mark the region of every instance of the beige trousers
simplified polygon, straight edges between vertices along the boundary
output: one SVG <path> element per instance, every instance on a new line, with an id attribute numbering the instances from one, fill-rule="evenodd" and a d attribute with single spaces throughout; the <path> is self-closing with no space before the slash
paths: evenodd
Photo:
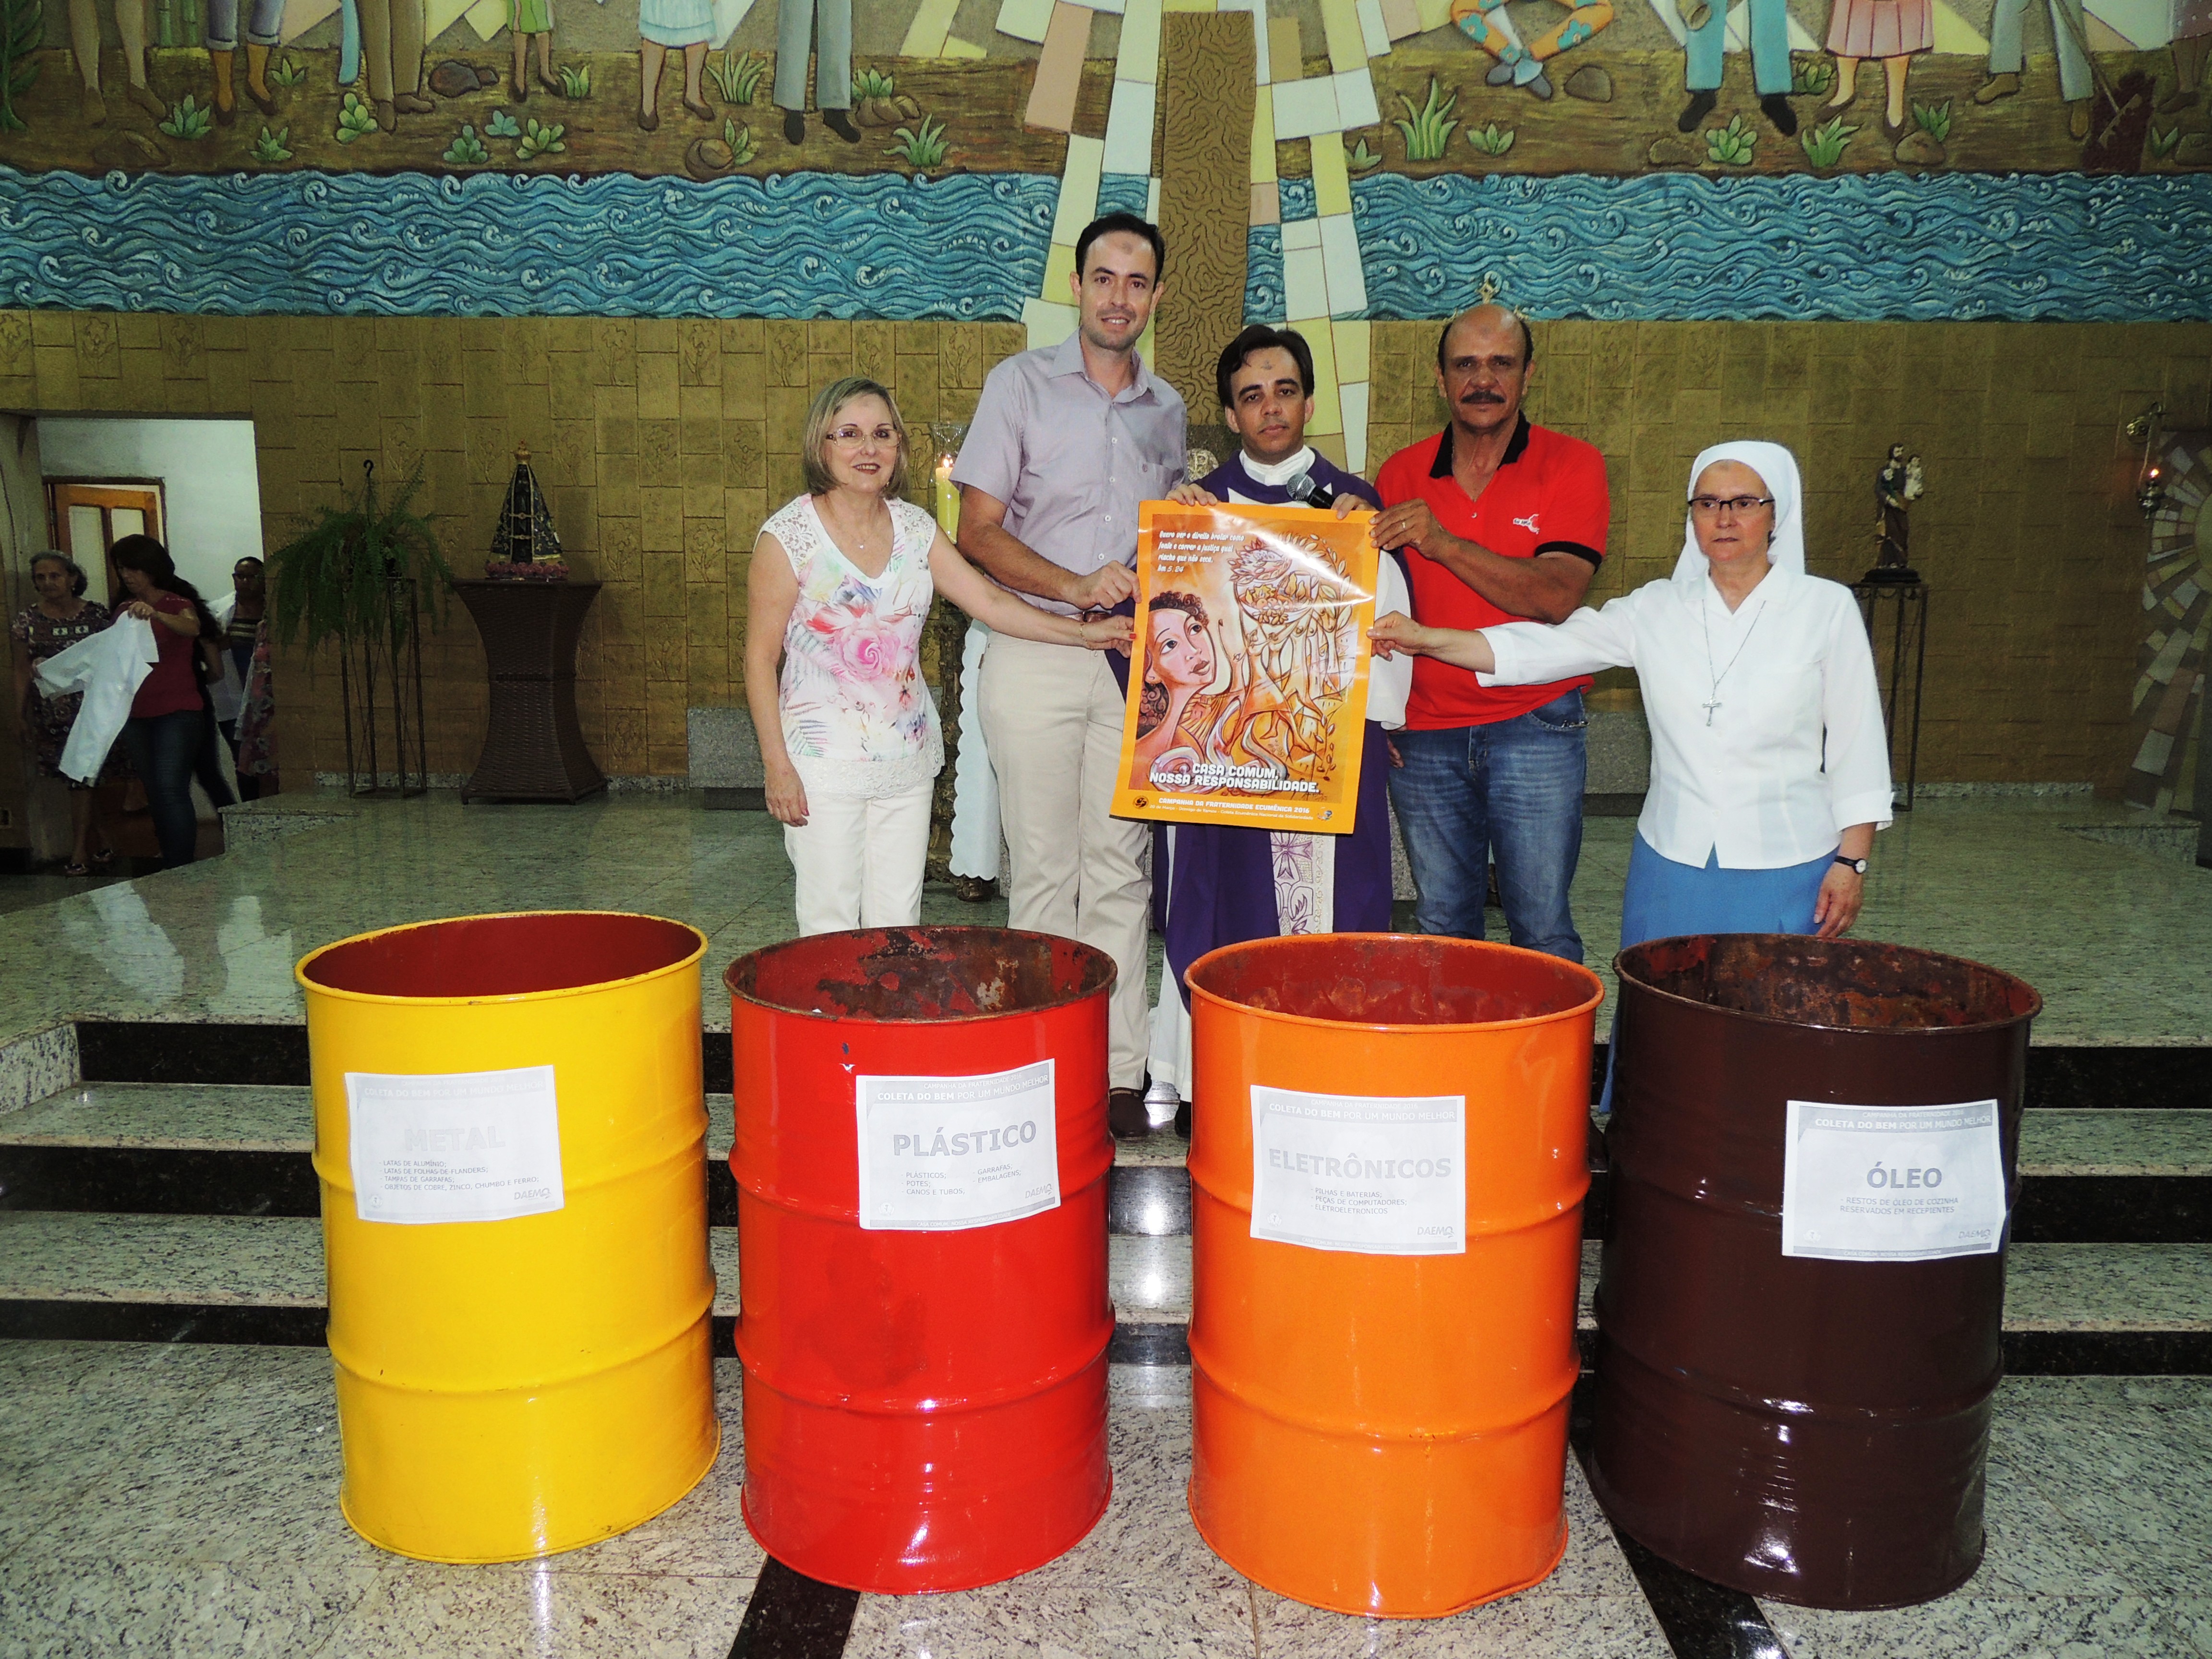
<path id="1" fill-rule="evenodd" d="M 985 736 L 1000 791 L 1000 808 L 1010 858 L 1010 926 L 1073 938 L 1103 951 L 1115 962 L 1119 975 L 1109 1006 L 1109 1087 L 1140 1087 L 1146 1049 L 1146 976 L 1151 886 L 1141 861 L 1150 826 L 1109 816 L 1123 723 L 1123 699 L 1103 653 L 994 635 L 982 664 L 980 699 Z"/>

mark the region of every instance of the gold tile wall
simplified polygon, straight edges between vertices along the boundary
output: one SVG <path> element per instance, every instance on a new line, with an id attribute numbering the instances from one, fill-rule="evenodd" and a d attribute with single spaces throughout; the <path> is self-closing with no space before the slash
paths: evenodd
<path id="1" fill-rule="evenodd" d="M 38 413 L 224 414 L 255 419 L 265 532 L 274 547 L 374 459 L 386 480 L 425 459 L 425 496 L 457 571 L 479 569 L 517 441 L 528 442 L 574 569 L 605 583 L 578 663 L 584 730 L 602 764 L 613 773 L 683 774 L 686 708 L 741 702 L 746 551 L 763 516 L 799 489 L 798 434 L 812 390 L 844 373 L 868 373 L 893 386 L 926 453 L 927 422 L 968 418 L 988 368 L 1024 343 L 1019 325 L 733 320 L 239 319 L 0 310 L 0 408 Z M 1902 440 L 1925 457 L 1929 491 L 1913 514 L 1915 561 L 1935 583 L 1922 768 L 1923 780 L 2120 782 L 2130 759 L 2128 724 L 2146 531 L 2129 497 L 2133 471 L 2119 425 L 2155 397 L 2174 425 L 2204 422 L 2212 325 L 1602 324 L 1540 324 L 1534 416 L 1597 443 L 1608 457 L 1613 550 L 1594 599 L 1666 573 L 1680 547 L 1681 488 L 1695 451 L 1723 437 L 1763 436 L 1790 444 L 1807 465 L 1810 560 L 1816 573 L 1848 577 L 1871 562 L 1872 479 L 1888 443 Z M 481 742 L 483 665 L 472 627 L 455 605 L 425 653 L 433 769 L 465 772 Z M 1370 455 L 1376 461 L 1442 422 L 1431 368 L 1435 324 L 1376 325 Z M 279 738 L 289 771 L 339 764 L 334 690 L 294 660 L 281 665 Z M 912 470 L 918 499 L 930 477 L 925 452 Z"/>

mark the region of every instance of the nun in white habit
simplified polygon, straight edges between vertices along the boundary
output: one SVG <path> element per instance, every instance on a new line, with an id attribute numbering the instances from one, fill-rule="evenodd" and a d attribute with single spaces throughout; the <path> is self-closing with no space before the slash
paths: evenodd
<path id="1" fill-rule="evenodd" d="M 1858 917 L 1875 832 L 1893 818 L 1888 751 L 1872 653 L 1856 601 L 1847 586 L 1806 574 L 1799 469 L 1786 447 L 1745 441 L 1706 448 L 1692 466 L 1684 549 L 1673 575 L 1552 626 L 1522 621 L 1474 632 L 1426 628 L 1400 616 L 1378 620 L 1371 633 L 1377 651 L 1425 653 L 1475 672 L 1484 684 L 1540 683 L 1620 666 L 1638 671 L 1652 745 L 1650 785 L 1633 846 L 1624 900 L 1622 947 L 1656 938 L 1724 931 L 1843 934 Z"/>

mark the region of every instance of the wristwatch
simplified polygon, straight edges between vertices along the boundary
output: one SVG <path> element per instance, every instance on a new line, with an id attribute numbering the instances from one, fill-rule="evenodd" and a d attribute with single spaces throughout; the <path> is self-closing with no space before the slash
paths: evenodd
<path id="1" fill-rule="evenodd" d="M 1864 859 L 1855 859 L 1838 853 L 1832 861 L 1837 865 L 1847 867 L 1863 877 L 1868 868 L 1868 860 Z"/>

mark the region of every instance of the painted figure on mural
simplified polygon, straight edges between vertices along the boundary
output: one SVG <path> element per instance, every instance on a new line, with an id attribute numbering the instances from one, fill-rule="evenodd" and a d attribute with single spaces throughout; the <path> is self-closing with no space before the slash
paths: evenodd
<path id="1" fill-rule="evenodd" d="M 2090 128 L 2093 73 L 2087 50 L 2083 0 L 2047 0 L 2062 94 L 2068 106 L 2068 130 L 2072 139 L 2086 140 Z M 1975 104 L 1988 106 L 2020 92 L 2025 60 L 2022 30 L 2031 0 L 1996 0 L 1990 27 L 1989 77 L 1972 94 Z"/>
<path id="2" fill-rule="evenodd" d="M 712 122 L 714 113 L 706 100 L 702 82 L 708 50 L 714 32 L 714 0 L 640 0 L 641 101 L 636 125 L 647 133 L 658 130 L 659 87 L 668 51 L 681 51 L 684 68 L 683 108 L 696 119 Z"/>
<path id="3" fill-rule="evenodd" d="M 1886 97 L 1881 120 L 1883 135 L 1893 143 L 1906 136 L 1910 112 L 1906 99 L 1907 76 L 1911 57 L 1933 50 L 1933 0 L 1832 0 L 1826 49 L 1836 58 L 1836 86 L 1822 109 L 1837 112 L 1847 108 L 1856 100 L 1856 76 L 1862 61 L 1879 58 L 1883 67 Z M 2008 0 L 1997 0 L 2001 9 Z"/>
<path id="4" fill-rule="evenodd" d="M 357 0 L 362 51 L 370 98 L 379 125 L 386 132 L 396 131 L 398 113 L 428 114 L 436 107 L 421 88 L 427 25 L 424 0 Z"/>
<path id="5" fill-rule="evenodd" d="M 2212 59 L 2212 0 L 2172 0 L 2172 22 L 2170 50 L 2175 76 L 2174 88 L 2156 106 L 2161 112 L 2170 113 L 2192 107 L 2199 103 L 2208 59 Z"/>
<path id="6" fill-rule="evenodd" d="M 1488 84 L 1522 86 L 1543 100 L 1553 96 L 1553 88 L 1543 68 L 1549 60 L 1595 36 L 1614 20 L 1612 0 L 1558 0 L 1568 15 L 1532 45 L 1523 45 L 1503 0 L 1451 0 L 1451 17 L 1460 30 L 1498 60 L 1487 76 Z"/>
<path id="7" fill-rule="evenodd" d="M 1788 40 L 1789 17 L 1784 0 L 1747 0 L 1748 32 L 1755 89 L 1762 112 L 1784 137 L 1796 135 L 1798 118 L 1788 99 L 1795 80 Z M 1723 0 L 1695 0 L 1682 11 L 1686 28 L 1686 87 L 1691 95 L 1677 122 L 1678 131 L 1693 133 L 1716 106 L 1723 77 L 1728 10 Z"/>
<path id="8" fill-rule="evenodd" d="M 107 111 L 100 80 L 100 31 L 96 0 L 68 0 L 69 30 L 71 50 L 82 79 L 81 114 L 87 125 L 100 125 L 106 122 Z M 122 46 L 126 77 L 125 92 L 131 101 L 155 118 L 167 118 L 167 106 L 147 85 L 145 57 L 149 33 L 149 0 L 113 0 L 113 8 Z"/>
<path id="9" fill-rule="evenodd" d="M 511 95 L 518 102 L 526 101 L 531 93 L 526 59 L 531 41 L 536 40 L 538 64 L 538 83 L 546 91 L 559 94 L 562 88 L 554 76 L 551 56 L 553 24 L 552 0 L 513 0 L 511 18 L 512 52 Z"/>
<path id="10" fill-rule="evenodd" d="M 244 23 L 247 95 L 264 115 L 276 115 L 277 106 L 266 78 L 270 52 L 279 42 L 285 0 L 204 0 L 204 43 L 209 53 L 213 82 L 213 105 L 217 125 L 231 125 L 236 118 L 235 66 L 241 16 Z"/>
<path id="11" fill-rule="evenodd" d="M 817 54 L 814 78 L 816 103 L 826 127 L 848 143 L 857 143 L 861 136 L 851 116 L 852 0 L 781 0 L 773 102 L 784 113 L 783 131 L 787 143 L 796 145 L 805 141 L 807 72 L 810 52 Z"/>

